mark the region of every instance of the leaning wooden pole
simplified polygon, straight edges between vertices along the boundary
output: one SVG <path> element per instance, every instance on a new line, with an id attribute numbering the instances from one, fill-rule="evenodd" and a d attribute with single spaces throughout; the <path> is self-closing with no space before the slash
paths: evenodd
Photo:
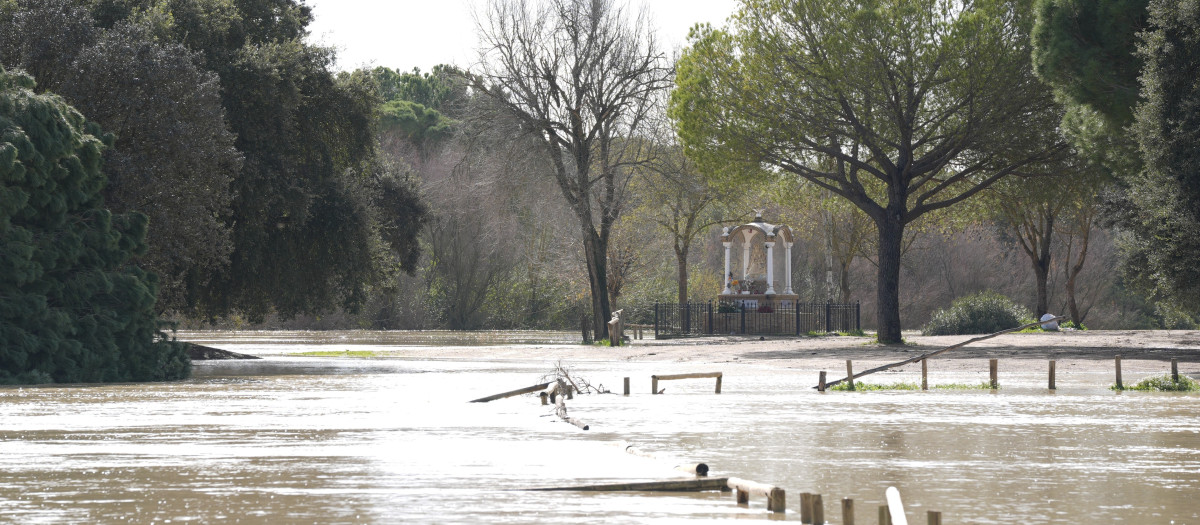
<path id="1" fill-rule="evenodd" d="M 882 366 L 855 373 L 851 376 L 826 383 L 826 388 L 851 380 L 871 374 L 906 365 L 975 343 L 1005 334 L 1021 330 L 1046 323 L 1058 321 L 1066 319 L 1066 316 L 1059 316 L 1052 319 L 1035 322 L 1009 329 L 978 337 L 935 351 L 913 357 L 903 361 Z"/>
<path id="2" fill-rule="evenodd" d="M 502 393 L 473 400 L 469 402 L 476 403 L 489 402 L 495 400 L 514 396 L 546 389 L 551 383 L 548 382 Z"/>

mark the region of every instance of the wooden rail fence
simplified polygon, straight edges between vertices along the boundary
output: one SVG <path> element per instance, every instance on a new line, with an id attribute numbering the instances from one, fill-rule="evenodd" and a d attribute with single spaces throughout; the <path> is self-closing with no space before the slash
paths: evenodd
<path id="1" fill-rule="evenodd" d="M 658 382 L 668 380 L 692 379 L 701 378 L 715 378 L 715 393 L 720 395 L 722 386 L 723 372 L 709 372 L 705 373 L 693 373 L 665 375 L 651 375 L 652 390 L 652 394 L 659 394 Z"/>

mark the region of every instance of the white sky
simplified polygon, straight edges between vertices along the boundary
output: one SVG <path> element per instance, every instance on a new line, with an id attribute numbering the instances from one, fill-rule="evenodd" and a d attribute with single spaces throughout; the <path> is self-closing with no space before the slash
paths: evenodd
<path id="1" fill-rule="evenodd" d="M 351 70 L 363 66 L 383 66 L 406 71 L 418 66 L 423 71 L 428 71 L 436 64 L 447 63 L 467 68 L 477 59 L 477 41 L 472 9 L 483 9 L 486 0 L 305 0 L 313 9 L 314 20 L 309 26 L 311 42 L 334 47 L 338 50 L 337 70 Z M 688 30 L 696 23 L 707 22 L 719 28 L 737 8 L 737 0 L 644 0 L 658 31 L 660 41 L 667 52 L 685 44 Z M 643 0 L 630 0 L 630 5 L 636 7 L 643 5 Z"/>

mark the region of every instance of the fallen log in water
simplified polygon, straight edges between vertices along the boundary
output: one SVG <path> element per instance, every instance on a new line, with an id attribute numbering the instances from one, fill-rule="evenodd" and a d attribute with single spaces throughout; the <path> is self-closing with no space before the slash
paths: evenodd
<path id="1" fill-rule="evenodd" d="M 692 492 L 722 490 L 729 490 L 728 478 L 705 478 L 699 479 L 625 483 L 545 488 L 525 489 L 531 491 L 658 491 L 681 492 Z"/>
<path id="2" fill-rule="evenodd" d="M 899 362 L 881 366 L 850 375 L 844 378 L 825 383 L 826 388 L 871 374 L 913 363 L 974 343 L 1012 332 L 1018 331 L 1051 322 L 1055 322 L 1066 319 L 1066 316 L 1059 316 L 1052 319 L 1042 320 L 978 337 L 935 351 L 916 356 Z"/>
<path id="3" fill-rule="evenodd" d="M 568 416 L 565 404 L 564 396 L 560 395 L 556 397 L 555 406 L 555 414 L 565 421 L 583 430 L 590 430 L 590 425 L 580 420 Z M 556 386 L 563 387 L 565 384 L 560 379 Z M 552 398 L 555 394 L 551 394 Z"/>
<path id="4" fill-rule="evenodd" d="M 536 385 L 481 398 L 469 401 L 473 403 L 489 402 L 495 400 L 533 392 L 545 389 L 552 383 L 544 383 Z"/>

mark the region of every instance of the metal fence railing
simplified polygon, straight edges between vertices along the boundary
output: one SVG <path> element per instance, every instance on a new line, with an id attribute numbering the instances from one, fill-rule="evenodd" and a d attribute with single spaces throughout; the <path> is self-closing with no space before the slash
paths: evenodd
<path id="1" fill-rule="evenodd" d="M 861 304 L 773 302 L 764 302 L 753 308 L 748 308 L 735 303 L 710 303 L 654 303 L 654 325 L 656 338 L 667 338 L 718 335 L 798 335 L 807 333 L 852 332 L 861 331 Z"/>

